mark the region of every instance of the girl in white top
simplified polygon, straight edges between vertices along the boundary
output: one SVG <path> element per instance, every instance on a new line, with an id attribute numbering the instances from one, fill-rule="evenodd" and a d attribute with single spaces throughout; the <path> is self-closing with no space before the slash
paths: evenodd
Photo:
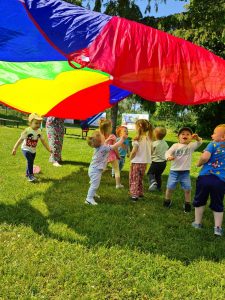
<path id="1" fill-rule="evenodd" d="M 139 197 L 143 197 L 143 179 L 148 162 L 151 163 L 152 143 L 153 128 L 149 121 L 141 119 L 136 122 L 136 126 L 137 136 L 133 142 L 133 148 L 130 157 L 131 161 L 131 165 L 129 177 L 129 184 L 130 190 L 131 200 L 137 201 Z"/>

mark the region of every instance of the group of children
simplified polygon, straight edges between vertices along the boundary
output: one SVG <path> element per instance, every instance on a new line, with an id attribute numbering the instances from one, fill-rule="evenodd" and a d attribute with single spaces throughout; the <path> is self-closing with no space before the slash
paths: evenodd
<path id="1" fill-rule="evenodd" d="M 124 187 L 121 183 L 120 174 L 125 162 L 126 156 L 130 157 L 129 188 L 130 198 L 134 203 L 140 198 L 144 197 L 143 181 L 148 163 L 150 167 L 147 173 L 149 177 L 149 191 L 151 192 L 156 190 L 161 191 L 162 181 L 162 175 L 166 167 L 167 161 L 171 161 L 171 166 L 166 188 L 165 199 L 163 203 L 164 207 L 170 208 L 172 204 L 172 194 L 179 182 L 184 192 L 184 212 L 191 212 L 191 184 L 190 173 L 192 154 L 202 143 L 202 139 L 189 128 L 185 127 L 181 128 L 178 133 L 178 143 L 173 144 L 170 148 L 164 139 L 167 130 L 163 127 L 156 127 L 155 130 L 149 121 L 142 119 L 138 120 L 135 125 L 137 134 L 132 143 L 132 151 L 130 151 L 128 136 L 128 131 L 126 126 L 119 126 L 116 131 L 117 137 L 112 133 L 112 125 L 110 120 L 102 119 L 100 121 L 99 130 L 95 131 L 91 136 L 87 138 L 88 145 L 94 148 L 94 154 L 91 161 L 88 172 L 90 180 L 90 185 L 85 203 L 92 205 L 98 205 L 94 198 L 100 198 L 97 194 L 101 179 L 103 173 L 109 163 L 112 165 L 112 176 L 115 177 L 116 189 L 120 189 Z M 213 211 L 215 224 L 214 231 L 215 235 L 221 236 L 223 232 L 222 228 L 223 214 L 224 207 L 223 202 L 225 191 L 225 124 L 221 124 L 216 127 L 212 136 L 212 141 L 203 152 L 196 166 L 202 167 L 196 185 L 196 191 L 193 202 L 195 209 L 195 221 L 191 224 L 194 228 L 198 229 L 202 228 L 202 219 L 205 206 L 209 197 L 211 198 L 210 207 Z M 29 128 L 25 129 L 16 143 L 11 154 L 15 155 L 18 147 L 22 144 L 22 151 L 27 161 L 27 167 L 26 174 L 28 181 L 34 181 L 33 166 L 36 153 L 36 147 L 39 139 L 48 151 L 51 152 L 51 150 L 45 141 L 40 130 L 42 118 L 34 113 L 29 116 Z"/>

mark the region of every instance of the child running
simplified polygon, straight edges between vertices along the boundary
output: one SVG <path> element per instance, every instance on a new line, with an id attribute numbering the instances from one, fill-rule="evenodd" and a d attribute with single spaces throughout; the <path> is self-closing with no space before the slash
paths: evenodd
<path id="1" fill-rule="evenodd" d="M 108 158 L 110 151 L 115 150 L 120 146 L 122 145 L 124 141 L 127 137 L 126 135 L 122 136 L 120 140 L 114 144 L 113 145 L 109 145 L 105 143 L 105 139 L 104 135 L 102 135 L 100 131 L 95 131 L 92 135 L 92 136 L 87 138 L 88 144 L 90 146 L 94 148 L 95 148 L 94 154 L 91 161 L 88 172 L 90 179 L 90 186 L 85 203 L 91 205 L 95 205 L 99 204 L 94 200 L 95 195 L 97 197 L 96 192 L 100 184 L 102 173 L 105 168 L 107 164 Z"/>
<path id="2" fill-rule="evenodd" d="M 184 210 L 185 213 L 191 211 L 191 184 L 190 173 L 192 154 L 202 143 L 202 139 L 198 135 L 193 133 L 191 129 L 187 127 L 184 127 L 179 130 L 178 135 L 179 142 L 172 145 L 166 153 L 165 157 L 166 157 L 167 161 L 172 161 L 171 167 L 167 184 L 167 188 L 165 198 L 163 205 L 169 208 L 172 203 L 171 198 L 172 194 L 176 187 L 177 183 L 180 183 L 185 195 Z M 195 142 L 192 142 L 192 138 L 196 140 Z"/>
<path id="3" fill-rule="evenodd" d="M 223 216 L 224 207 L 223 202 L 225 191 L 225 124 L 221 124 L 216 127 L 212 136 L 212 141 L 206 148 L 201 156 L 197 165 L 199 167 L 203 166 L 201 170 L 198 178 L 196 184 L 196 191 L 193 203 L 193 205 L 195 208 L 195 220 L 192 224 L 193 227 L 198 229 L 202 228 L 202 219 L 205 208 L 209 195 L 211 199 L 210 208 L 212 209 L 214 217 L 214 234 L 217 236 L 222 236 L 223 232 L 222 228 Z"/>
<path id="4" fill-rule="evenodd" d="M 136 127 L 137 136 L 134 140 L 133 144 L 133 148 L 130 157 L 131 161 L 131 165 L 129 177 L 130 195 L 132 201 L 137 201 L 140 196 L 140 198 L 144 197 L 143 180 L 146 169 L 148 163 L 151 163 L 152 143 L 153 128 L 149 121 L 142 119 L 137 120 L 135 125 Z"/>
<path id="5" fill-rule="evenodd" d="M 166 163 L 165 154 L 169 147 L 167 143 L 163 140 L 167 133 L 166 128 L 162 127 L 156 127 L 154 130 L 154 135 L 156 140 L 153 143 L 152 163 L 147 174 L 149 175 L 149 191 L 154 191 L 156 190 L 161 191 L 161 189 L 162 181 L 161 176 L 164 171 L 166 167 Z"/>
<path id="6" fill-rule="evenodd" d="M 123 168 L 125 163 L 126 157 L 126 156 L 129 157 L 130 155 L 130 146 L 129 139 L 127 138 L 122 145 L 118 148 L 119 154 L 119 167 L 120 173 Z M 128 130 L 126 126 L 119 126 L 118 128 L 117 126 L 116 133 L 117 137 L 117 141 L 119 141 L 122 136 L 127 135 L 128 137 Z M 115 176 L 114 171 L 112 168 L 112 174 L 113 178 Z"/>
<path id="7" fill-rule="evenodd" d="M 116 148 L 111 149 L 108 156 L 108 163 L 112 163 L 111 164 L 114 171 L 116 184 L 116 189 L 122 188 L 125 187 L 121 184 L 120 179 L 119 159 L 119 156 L 118 147 L 114 147 Z M 110 120 L 105 119 L 101 119 L 100 122 L 100 130 L 101 134 L 105 137 L 105 143 L 108 145 L 112 145 L 116 143 L 116 137 L 113 133 L 112 135 L 112 124 Z"/>
<path id="8" fill-rule="evenodd" d="M 42 117 L 35 113 L 31 113 L 33 114 L 30 114 L 28 119 L 29 123 L 30 126 L 23 131 L 20 138 L 19 138 L 14 147 L 12 151 L 12 155 L 16 155 L 17 149 L 22 143 L 21 149 L 27 161 L 27 166 L 26 173 L 27 179 L 30 183 L 36 180 L 33 173 L 33 167 L 36 154 L 36 147 L 39 139 L 40 139 L 44 147 L 50 152 L 52 151 L 51 150 L 46 142 L 43 137 L 40 129 L 42 120 Z"/>

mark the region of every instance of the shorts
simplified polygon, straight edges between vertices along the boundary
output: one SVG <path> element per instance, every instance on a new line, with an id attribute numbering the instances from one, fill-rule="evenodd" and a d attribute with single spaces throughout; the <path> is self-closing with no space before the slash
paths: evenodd
<path id="1" fill-rule="evenodd" d="M 218 212 L 222 212 L 224 211 L 224 207 L 223 202 L 225 190 L 225 182 L 221 180 L 215 175 L 202 175 L 204 176 L 199 176 L 196 183 L 196 191 L 195 196 L 193 201 L 193 205 L 194 207 L 198 207 L 205 206 L 210 195 L 210 197 L 211 201 L 209 206 L 213 211 Z"/>
<path id="2" fill-rule="evenodd" d="M 171 170 L 169 174 L 169 175 L 167 183 L 167 189 L 172 190 L 176 189 L 177 183 L 181 183 L 180 184 L 183 190 L 187 191 L 191 190 L 191 185 L 190 172 L 189 170 L 183 171 L 175 171 Z"/>

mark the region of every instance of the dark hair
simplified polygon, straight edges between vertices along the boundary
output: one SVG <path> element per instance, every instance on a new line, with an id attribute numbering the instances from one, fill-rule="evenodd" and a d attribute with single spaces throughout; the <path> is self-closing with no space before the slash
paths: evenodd
<path id="1" fill-rule="evenodd" d="M 178 136 L 184 131 L 188 131 L 192 136 L 193 132 L 192 129 L 188 127 L 183 127 L 179 130 L 178 135 Z"/>

